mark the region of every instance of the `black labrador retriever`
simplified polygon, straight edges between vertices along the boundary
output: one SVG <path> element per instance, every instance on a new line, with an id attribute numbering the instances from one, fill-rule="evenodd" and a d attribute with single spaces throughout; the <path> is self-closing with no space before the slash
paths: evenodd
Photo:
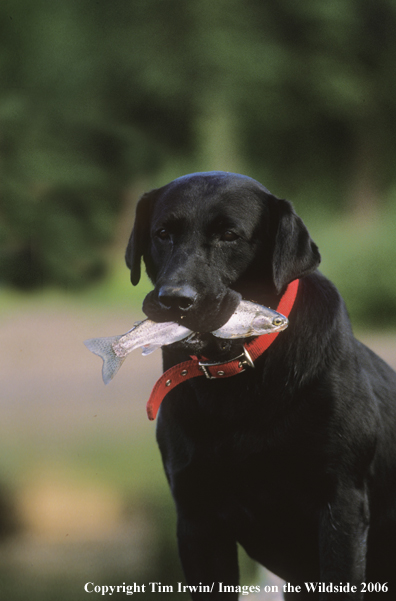
<path id="1" fill-rule="evenodd" d="M 276 309 L 289 283 L 299 279 L 298 291 L 289 319 L 289 326 L 254 363 L 233 377 L 215 378 L 195 377 L 175 387 L 164 399 L 158 417 L 157 438 L 177 510 L 179 551 L 187 582 L 197 588 L 193 599 L 238 598 L 237 541 L 251 557 L 287 581 L 286 599 L 396 599 L 396 373 L 371 351 L 354 338 L 344 303 L 334 285 L 316 270 L 321 257 L 306 228 L 288 201 L 276 198 L 265 187 L 249 177 L 223 172 L 189 174 L 143 196 L 138 203 L 134 228 L 127 248 L 126 259 L 134 286 L 139 282 L 141 255 L 155 288 L 144 300 L 143 311 L 154 321 L 176 321 L 198 333 L 190 339 L 163 348 L 164 370 L 198 356 L 213 363 L 226 363 L 241 353 L 243 340 L 220 340 L 209 333 L 226 322 L 242 298 Z"/>

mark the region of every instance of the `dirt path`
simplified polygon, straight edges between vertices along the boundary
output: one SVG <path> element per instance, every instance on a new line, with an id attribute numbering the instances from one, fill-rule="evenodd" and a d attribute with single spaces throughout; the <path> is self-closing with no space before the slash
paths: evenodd
<path id="1" fill-rule="evenodd" d="M 135 313 L 115 314 L 109 311 L 93 311 L 70 309 L 44 309 L 36 308 L 31 311 L 14 312 L 10 317 L 3 317 L 0 324 L 0 365 L 1 405 L 0 436 L 12 432 L 14 436 L 32 435 L 35 429 L 41 437 L 52 437 L 61 434 L 66 437 L 80 435 L 95 414 L 97 421 L 105 424 L 107 432 L 121 433 L 128 430 L 131 420 L 141 426 L 147 422 L 144 408 L 145 402 L 157 376 L 161 373 L 161 356 L 159 351 L 145 358 L 137 351 L 128 359 L 115 379 L 106 388 L 101 379 L 101 360 L 87 350 L 83 343 L 86 338 L 111 335 L 127 331 L 139 316 Z"/>
<path id="2" fill-rule="evenodd" d="M 1 403 L 0 435 L 7 437 L 7 433 L 13 432 L 13 436 L 23 436 L 36 430 L 43 437 L 61 434 L 67 436 L 80 435 L 93 415 L 105 424 L 106 430 L 120 433 L 130 431 L 130 420 L 146 430 L 147 422 L 144 406 L 155 380 L 161 372 L 161 356 L 159 351 L 145 358 L 137 350 L 127 360 L 115 379 L 106 388 L 101 381 L 101 359 L 88 352 L 82 342 L 86 338 L 125 332 L 141 314 L 136 313 L 109 311 L 90 311 L 76 308 L 52 309 L 37 307 L 31 310 L 14 311 L 9 317 L 3 316 L 0 322 L 0 386 Z M 360 338 L 396 369 L 396 335 L 366 334 Z"/>

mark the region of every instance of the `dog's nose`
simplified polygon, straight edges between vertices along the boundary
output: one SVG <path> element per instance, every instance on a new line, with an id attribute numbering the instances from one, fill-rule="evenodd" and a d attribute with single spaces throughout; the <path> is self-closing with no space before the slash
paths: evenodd
<path id="1" fill-rule="evenodd" d="M 160 304 L 167 309 L 185 310 L 191 307 L 196 299 L 197 293 L 193 288 L 187 285 L 178 286 L 164 285 L 159 289 L 158 297 Z"/>

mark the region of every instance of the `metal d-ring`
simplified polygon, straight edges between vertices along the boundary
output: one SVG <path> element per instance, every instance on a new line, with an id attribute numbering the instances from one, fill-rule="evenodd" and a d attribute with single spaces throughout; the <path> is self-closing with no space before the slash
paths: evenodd
<path id="1" fill-rule="evenodd" d="M 249 353 L 245 347 L 243 347 L 243 352 L 239 355 L 227 361 L 223 362 L 217 362 L 197 361 L 200 369 L 208 379 L 218 379 L 218 377 L 211 375 L 208 369 L 210 367 L 222 366 L 235 361 L 238 361 L 238 367 L 248 367 L 255 368 L 254 363 L 252 358 Z M 241 373 L 246 370 L 244 368 L 238 373 Z M 220 375 L 224 375 L 223 371 Z"/>

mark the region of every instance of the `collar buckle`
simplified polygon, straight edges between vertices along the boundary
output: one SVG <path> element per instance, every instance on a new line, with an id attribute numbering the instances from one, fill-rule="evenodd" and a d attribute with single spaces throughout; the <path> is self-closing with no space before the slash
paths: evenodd
<path id="1" fill-rule="evenodd" d="M 209 372 L 208 368 L 211 367 L 226 365 L 233 362 L 238 361 L 238 367 L 241 368 L 238 373 L 244 372 L 246 367 L 254 368 L 255 366 L 251 356 L 245 347 L 243 347 L 243 352 L 239 355 L 227 361 L 223 362 L 218 362 L 198 361 L 199 368 L 204 374 L 207 379 L 219 379 L 220 375 L 224 375 L 224 372 L 220 372 L 218 376 L 214 376 Z"/>

